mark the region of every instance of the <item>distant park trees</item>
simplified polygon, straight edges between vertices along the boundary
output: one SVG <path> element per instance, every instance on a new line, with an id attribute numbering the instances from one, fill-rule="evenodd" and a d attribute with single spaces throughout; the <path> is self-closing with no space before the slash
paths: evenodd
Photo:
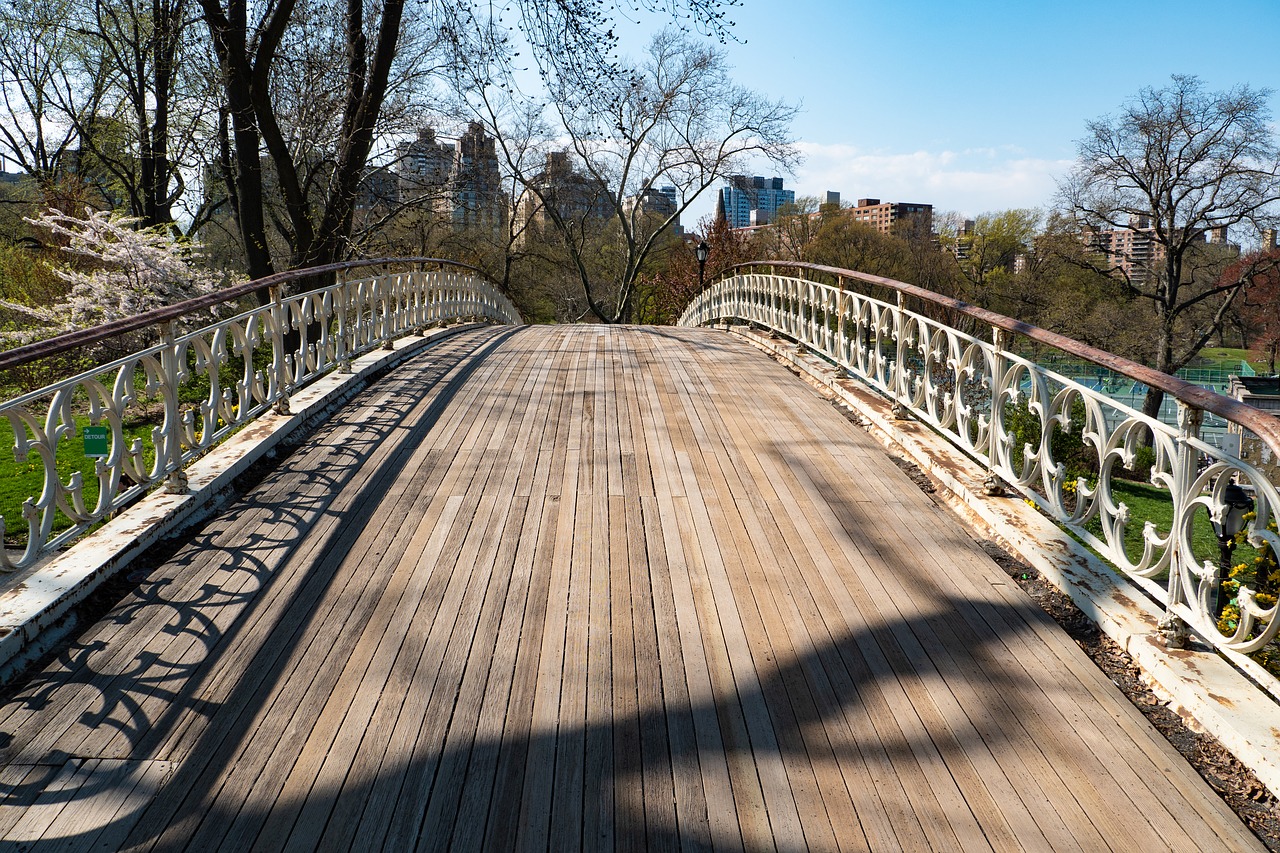
<path id="1" fill-rule="evenodd" d="M 622 62 L 607 74 L 577 80 L 573 93 L 549 100 L 541 144 L 531 146 L 528 133 L 512 139 L 503 123 L 504 114 L 543 114 L 538 103 L 507 90 L 495 92 L 491 81 L 474 75 L 459 82 L 466 101 L 498 139 L 507 169 L 515 175 L 523 193 L 519 211 L 542 222 L 541 236 L 557 241 L 576 276 L 585 313 L 607 323 L 633 321 L 637 285 L 655 257 L 675 238 L 674 228 L 695 198 L 752 159 L 787 170 L 797 158 L 789 133 L 794 107 L 764 97 L 733 82 L 725 52 L 680 30 L 666 29 L 653 36 L 643 56 L 635 63 Z"/>
<path id="2" fill-rule="evenodd" d="M 619 80 L 615 15 L 643 9 L 682 17 L 695 32 L 724 38 L 726 4 L 715 0 L 628 0 L 620 5 L 602 0 L 518 0 L 499 7 L 483 2 L 405 4 L 404 0 L 280 0 L 262 5 L 240 0 L 53 0 L 16 0 L 0 9 L 0 95 L 0 154 L 39 181 L 45 203 L 58 182 L 75 176 L 101 191 L 94 206 L 126 209 L 144 227 L 159 224 L 197 225 L 210 207 L 221 206 L 232 216 L 249 274 L 264 275 L 279 267 L 325 263 L 350 253 L 355 202 L 377 146 L 391 144 L 409 119 L 444 115 L 449 100 L 443 90 L 456 63 L 501 70 L 485 82 L 507 86 L 517 72 L 512 45 L 521 44 L 555 99 L 573 90 L 574 81 L 594 80 L 600 92 Z"/>
<path id="3" fill-rule="evenodd" d="M 1208 92 L 1196 77 L 1175 75 L 1167 87 L 1144 89 L 1116 115 L 1089 122 L 1086 136 L 1078 142 L 1078 163 L 1060 186 L 1061 202 L 1079 228 L 1129 228 L 1136 222 L 1148 223 L 1157 249 L 1147 263 L 1123 268 L 1112 258 L 1101 258 L 1103 268 L 1125 277 L 1128 290 L 1152 307 L 1158 324 L 1151 366 L 1170 374 L 1189 363 L 1217 332 L 1252 274 L 1250 266 L 1239 267 L 1235 276 L 1220 275 L 1233 258 L 1222 246 L 1206 245 L 1206 237 L 1244 223 L 1259 229 L 1273 220 L 1280 197 L 1280 153 L 1267 104 L 1268 91 L 1242 86 L 1223 92 Z M 1164 394 L 1152 388 L 1143 407 L 1148 415 L 1158 410 Z"/>
<path id="4" fill-rule="evenodd" d="M 0 157 L 15 162 L 40 186 L 46 204 L 70 194 L 73 207 L 80 201 L 127 210 L 141 227 L 174 225 L 174 205 L 183 194 L 214 114 L 212 68 L 203 58 L 193 0 L 15 0 L 0 8 Z M 93 192 L 84 194 L 66 182 L 82 180 Z"/>

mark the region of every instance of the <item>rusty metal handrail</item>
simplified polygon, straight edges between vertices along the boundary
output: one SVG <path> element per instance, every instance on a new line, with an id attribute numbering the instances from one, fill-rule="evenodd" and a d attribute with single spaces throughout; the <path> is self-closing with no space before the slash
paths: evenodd
<path id="1" fill-rule="evenodd" d="M 1037 326 L 907 283 L 888 278 L 840 268 L 796 261 L 770 261 L 737 264 L 722 271 L 717 278 L 730 275 L 737 269 L 762 267 L 803 269 L 843 278 L 855 279 L 896 291 L 919 300 L 958 312 L 987 324 L 1047 345 L 1158 389 L 1197 409 L 1208 412 L 1247 428 L 1263 441 L 1280 457 L 1280 419 L 1257 408 L 1198 385 Z"/>
<path id="2" fill-rule="evenodd" d="M 471 265 L 443 259 L 420 257 L 399 257 L 346 261 L 310 268 L 284 271 L 187 300 L 93 327 L 74 331 L 0 352 L 0 371 L 10 369 L 124 334 L 168 322 L 215 306 L 232 302 L 259 291 L 292 281 L 360 267 L 396 264 L 436 264 L 455 267 L 483 275 L 483 271 Z"/>

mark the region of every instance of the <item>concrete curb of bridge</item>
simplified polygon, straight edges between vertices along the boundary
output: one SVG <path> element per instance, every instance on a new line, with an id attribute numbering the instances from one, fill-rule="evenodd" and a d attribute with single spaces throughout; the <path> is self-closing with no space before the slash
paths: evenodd
<path id="1" fill-rule="evenodd" d="M 919 421 L 894 419 L 889 402 L 855 380 L 838 378 L 832 365 L 791 342 L 738 326 L 728 331 L 788 365 L 826 396 L 833 396 L 862 418 L 864 427 L 891 452 L 905 457 L 925 471 L 938 488 L 937 496 L 968 525 L 1035 568 L 1064 593 L 1113 640 L 1129 654 L 1142 671 L 1152 690 L 1192 727 L 1212 735 L 1254 773 L 1273 794 L 1280 795 L 1280 710 L 1273 699 L 1207 646 L 1178 650 L 1164 648 L 1156 628 L 1163 610 L 1032 507 L 1016 497 L 988 497 L 984 493 L 985 470 Z"/>
<path id="2" fill-rule="evenodd" d="M 104 582 L 127 568 L 131 561 L 161 539 L 215 511 L 232 488 L 234 480 L 298 430 L 318 424 L 369 384 L 371 378 L 453 335 L 483 326 L 468 322 L 433 330 L 422 336 L 410 335 L 394 341 L 392 350 L 376 350 L 352 361 L 351 374 L 332 372 L 311 383 L 290 397 L 290 414 L 266 413 L 187 468 L 189 492 L 180 496 L 161 490 L 151 493 L 63 553 L 9 581 L 11 586 L 0 594 L 0 684 L 7 683 L 78 626 L 70 612 Z"/>

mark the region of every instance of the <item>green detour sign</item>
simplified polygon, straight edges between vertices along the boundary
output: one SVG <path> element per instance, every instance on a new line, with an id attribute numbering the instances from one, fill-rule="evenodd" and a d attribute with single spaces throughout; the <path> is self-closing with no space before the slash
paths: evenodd
<path id="1" fill-rule="evenodd" d="M 84 446 L 84 456 L 91 458 L 106 458 L 109 453 L 109 427 L 105 426 L 85 426 L 82 431 Z"/>

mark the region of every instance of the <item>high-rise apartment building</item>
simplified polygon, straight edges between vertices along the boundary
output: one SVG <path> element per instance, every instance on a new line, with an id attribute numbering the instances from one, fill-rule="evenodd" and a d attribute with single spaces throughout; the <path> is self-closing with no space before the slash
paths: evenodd
<path id="1" fill-rule="evenodd" d="M 473 121 L 458 142 L 453 163 L 452 178 L 453 200 L 453 219 L 459 226 L 485 226 L 497 229 L 505 225 L 507 208 L 503 193 L 494 138 L 486 134 L 481 124 Z"/>
<path id="2" fill-rule="evenodd" d="M 1150 217 L 1143 215 L 1131 215 L 1128 228 L 1103 229 L 1099 228 L 1086 228 L 1083 238 L 1089 247 L 1106 256 L 1107 260 L 1120 274 L 1131 280 L 1148 280 L 1155 276 L 1155 268 L 1165 257 L 1165 248 L 1156 241 L 1154 230 L 1150 222 Z"/>
<path id="3" fill-rule="evenodd" d="M 857 221 L 863 222 L 872 226 L 882 233 L 889 234 L 897 223 L 910 219 L 918 222 L 927 234 L 932 228 L 932 205 L 919 203 L 887 202 L 882 203 L 880 199 L 872 198 L 858 199 L 857 205 L 848 212 Z"/>
<path id="4" fill-rule="evenodd" d="M 638 210 L 641 216 L 652 216 L 664 219 L 676 213 L 679 208 L 677 189 L 672 186 L 655 187 L 650 185 L 643 193 L 624 199 L 623 208 L 628 214 Z M 678 235 L 682 233 L 678 215 L 671 225 L 672 233 Z"/>
<path id="5" fill-rule="evenodd" d="M 397 151 L 397 166 L 400 200 L 404 203 L 426 208 L 441 213 L 450 212 L 451 205 L 447 204 L 448 186 L 452 177 L 455 152 L 454 145 L 437 139 L 433 127 L 420 128 L 416 140 L 399 145 Z"/>
<path id="6" fill-rule="evenodd" d="M 473 122 L 455 144 L 437 139 L 434 130 L 429 127 L 420 130 L 416 139 L 398 146 L 397 166 L 399 202 L 450 217 L 457 226 L 486 226 L 497 229 L 505 225 L 507 205 L 503 194 L 494 138 L 486 134 L 482 125 Z"/>
<path id="7" fill-rule="evenodd" d="M 767 224 L 772 221 L 779 207 L 796 202 L 794 191 L 784 189 L 782 177 L 765 178 L 758 176 L 733 175 L 726 178 L 726 185 L 720 189 L 717 206 L 717 219 L 724 219 L 732 229 Z"/>
<path id="8" fill-rule="evenodd" d="M 599 180 L 574 168 L 568 151 L 547 153 L 544 168 L 532 180 L 521 196 L 517 205 L 515 222 L 522 246 L 531 236 L 528 231 L 545 229 L 552 225 L 553 219 L 547 208 L 552 206 L 561 218 L 569 222 L 609 217 L 613 209 L 614 199 L 608 187 Z"/>

